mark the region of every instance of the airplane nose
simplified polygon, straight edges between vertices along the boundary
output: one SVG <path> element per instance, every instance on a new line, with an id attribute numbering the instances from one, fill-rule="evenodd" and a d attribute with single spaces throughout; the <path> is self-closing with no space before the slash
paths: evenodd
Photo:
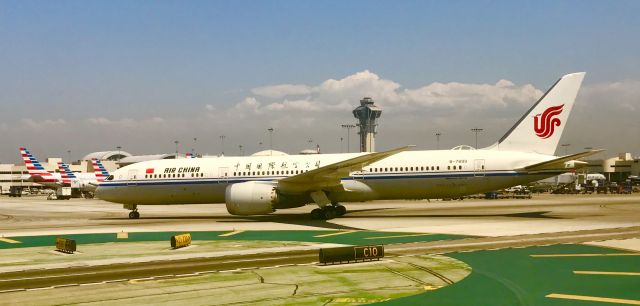
<path id="1" fill-rule="evenodd" d="M 97 186 L 94 192 L 95 197 L 96 197 L 103 200 L 107 200 L 108 196 L 108 192 L 106 188 L 105 190 L 105 187 Z"/>

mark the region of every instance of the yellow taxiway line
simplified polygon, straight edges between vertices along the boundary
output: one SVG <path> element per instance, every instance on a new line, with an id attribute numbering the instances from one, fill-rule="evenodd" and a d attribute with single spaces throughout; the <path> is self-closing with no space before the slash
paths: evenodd
<path id="1" fill-rule="evenodd" d="M 237 230 L 235 231 L 234 231 L 227 233 L 219 235 L 219 237 L 226 237 L 235 235 L 245 232 L 244 230 Z"/>
<path id="2" fill-rule="evenodd" d="M 574 274 L 591 275 L 607 275 L 626 276 L 640 276 L 640 272 L 621 272 L 601 271 L 574 271 L 573 270 Z"/>
<path id="3" fill-rule="evenodd" d="M 385 236 L 369 237 L 363 238 L 366 239 L 381 239 L 398 238 L 409 237 L 424 236 L 435 235 L 431 233 L 423 233 L 421 234 L 415 234 L 399 235 Z"/>
<path id="4" fill-rule="evenodd" d="M 360 230 L 344 230 L 346 231 L 341 231 L 327 234 L 323 234 L 314 236 L 312 237 L 316 238 L 326 237 L 335 236 L 347 234 L 358 232 L 360 232 Z"/>
<path id="5" fill-rule="evenodd" d="M 546 296 L 548 298 L 568 299 L 571 300 L 590 301 L 599 302 L 612 303 L 630 305 L 640 305 L 640 300 L 636 300 L 622 299 L 602 297 L 577 295 L 559 294 L 554 293 Z"/>
<path id="6" fill-rule="evenodd" d="M 542 258 L 547 257 L 588 257 L 609 256 L 640 256 L 640 253 L 606 253 L 604 254 L 533 254 L 529 256 L 534 257 L 538 257 Z"/>
<path id="7" fill-rule="evenodd" d="M 8 243 L 16 244 L 17 243 L 22 243 L 19 241 L 15 240 L 4 237 L 0 237 L 0 241 L 2 241 Z"/>

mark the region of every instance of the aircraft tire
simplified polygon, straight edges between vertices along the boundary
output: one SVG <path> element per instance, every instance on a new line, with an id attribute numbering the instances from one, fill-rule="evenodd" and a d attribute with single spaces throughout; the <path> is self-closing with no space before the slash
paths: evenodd
<path id="1" fill-rule="evenodd" d="M 342 216 L 346 214 L 347 210 L 345 206 L 341 205 L 335 205 L 335 209 L 337 217 L 338 216 Z"/>
<path id="2" fill-rule="evenodd" d="M 324 207 L 323 211 L 325 219 L 328 220 L 335 218 L 337 214 L 336 213 L 336 209 L 332 206 L 328 206 Z"/>
<path id="3" fill-rule="evenodd" d="M 132 219 L 139 219 L 140 214 L 138 213 L 140 212 L 135 211 L 131 211 L 129 214 L 129 218 Z"/>
<path id="4" fill-rule="evenodd" d="M 315 220 L 319 220 L 324 219 L 324 214 L 322 210 L 318 208 L 314 209 L 313 209 L 310 215 L 311 215 L 311 219 Z"/>

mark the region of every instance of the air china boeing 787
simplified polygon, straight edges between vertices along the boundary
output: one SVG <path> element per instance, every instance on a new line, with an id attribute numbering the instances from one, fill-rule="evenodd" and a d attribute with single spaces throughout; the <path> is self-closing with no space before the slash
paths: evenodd
<path id="1" fill-rule="evenodd" d="M 137 205 L 160 205 L 214 203 L 225 203 L 229 213 L 236 215 L 259 215 L 272 213 L 276 210 L 315 204 L 319 207 L 312 210 L 311 217 L 315 219 L 329 219 L 346 214 L 346 208 L 338 203 L 393 199 L 453 198 L 528 183 L 563 173 L 586 164 L 576 160 L 600 152 L 596 150 L 558 157 L 554 155 L 585 73 L 572 73 L 564 76 L 555 83 L 504 136 L 491 146 L 482 149 L 407 151 L 411 146 L 371 153 L 228 157 L 162 160 L 142 162 L 121 168 L 99 185 L 96 195 L 103 200 L 124 204 L 124 208 L 131 210 L 129 218 L 139 218 Z"/>

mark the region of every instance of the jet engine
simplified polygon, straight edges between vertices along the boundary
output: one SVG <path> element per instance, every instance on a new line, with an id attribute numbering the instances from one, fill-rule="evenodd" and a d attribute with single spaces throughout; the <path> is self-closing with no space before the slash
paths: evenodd
<path id="1" fill-rule="evenodd" d="M 253 215 L 268 214 L 275 211 L 274 207 L 278 200 L 278 195 L 274 185 L 267 183 L 251 181 L 250 182 L 238 183 L 227 186 L 225 193 L 226 206 L 229 213 L 235 215 Z"/>

